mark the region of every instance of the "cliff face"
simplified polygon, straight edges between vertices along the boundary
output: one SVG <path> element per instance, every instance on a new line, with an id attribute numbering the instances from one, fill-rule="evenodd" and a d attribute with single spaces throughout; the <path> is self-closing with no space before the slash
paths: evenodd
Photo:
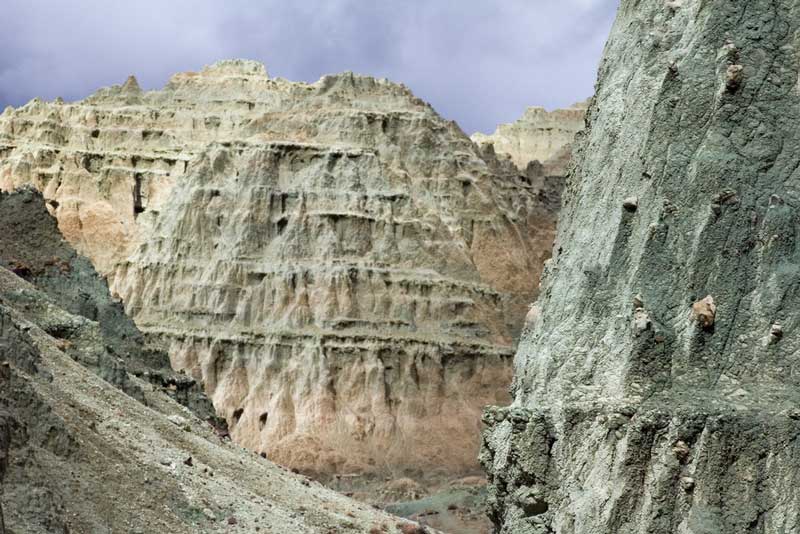
<path id="1" fill-rule="evenodd" d="M 536 323 L 525 331 L 515 360 L 514 403 L 509 408 L 487 410 L 483 460 L 493 484 L 489 510 L 501 533 L 780 533 L 797 531 L 797 512 L 800 502 L 797 435 L 800 431 L 800 390 L 798 380 L 798 262 L 800 134 L 796 126 L 800 107 L 798 45 L 800 6 L 793 2 L 762 2 L 623 0 L 601 65 L 596 97 L 589 110 L 588 131 L 579 141 L 574 175 L 569 181 L 553 259 L 544 275 Z"/>
<path id="2" fill-rule="evenodd" d="M 571 148 L 577 133 L 583 130 L 588 100 L 574 105 L 566 109 L 560 109 L 549 112 L 540 107 L 529 107 L 521 118 L 510 124 L 501 124 L 492 135 L 476 133 L 471 136 L 472 140 L 481 146 L 491 145 L 497 154 L 509 157 L 518 168 L 525 169 L 532 161 L 537 161 L 543 165 L 545 174 L 551 176 L 565 176 L 571 155 Z"/>
<path id="3" fill-rule="evenodd" d="M 85 100 L 75 103 L 31 101 L 20 109 L 7 108 L 0 117 L 0 189 L 11 190 L 29 183 L 42 192 L 52 213 L 57 217 L 60 231 L 77 250 L 88 257 L 103 275 L 110 275 L 117 263 L 128 256 L 148 233 L 148 229 L 174 185 L 182 179 L 189 161 L 211 141 L 223 142 L 245 136 L 241 129 L 256 115 L 256 94 L 268 94 L 272 103 L 287 97 L 287 85 L 268 79 L 262 65 L 253 62 L 229 61 L 208 67 L 200 73 L 184 73 L 173 76 L 164 91 L 143 93 L 133 76 L 122 85 L 102 89 Z"/>
<path id="4" fill-rule="evenodd" d="M 146 347 L 146 341 L 142 333 L 125 313 L 120 301 L 110 296 L 108 286 L 86 258 L 78 254 L 61 236 L 55 220 L 48 212 L 42 196 L 28 187 L 15 193 L 0 193 L 0 266 L 10 270 L 46 293 L 52 302 L 82 320 L 74 324 L 52 323 L 46 330 L 66 343 L 64 351 L 100 376 L 138 400 L 145 401 L 141 389 L 130 378 L 129 374 L 146 380 L 192 410 L 198 417 L 218 425 L 223 422 L 216 417 L 213 406 L 196 380 L 171 370 L 168 354 L 164 351 Z M 95 329 L 86 327 L 87 322 L 98 322 L 102 341 L 95 350 L 71 350 L 70 346 L 87 337 L 95 338 Z M 4 295 L 7 299 L 30 310 L 40 308 L 42 302 L 23 293 Z"/>
<path id="5" fill-rule="evenodd" d="M 164 90 L 143 93 L 133 79 L 74 104 L 34 102 L 0 116 L 0 188 L 32 184 L 43 192 L 65 236 L 105 274 L 139 327 L 170 353 L 173 365 L 203 382 L 218 411 L 227 418 L 237 442 L 289 465 L 320 473 L 409 468 L 463 471 L 475 466 L 480 407 L 505 400 L 512 352 L 554 235 L 554 211 L 542 173 L 524 173 L 480 150 L 452 123 L 448 123 L 401 85 L 349 74 L 327 77 L 312 85 L 270 79 L 258 63 L 234 61 L 175 76 Z"/>
<path id="6" fill-rule="evenodd" d="M 88 305 L 112 302 L 95 273 L 95 283 L 83 283 L 84 298 L 66 295 L 72 286 L 61 284 L 65 278 L 89 276 L 91 267 L 62 241 L 38 194 L 28 191 L 13 195 L 0 194 L 0 255 L 15 250 L 28 255 L 14 260 L 10 270 L 0 264 L 0 533 L 132 532 L 229 532 L 233 527 L 248 532 L 340 532 L 363 533 L 400 528 L 405 522 L 349 500 L 303 478 L 294 475 L 220 437 L 217 431 L 177 402 L 175 388 L 154 381 L 140 369 L 163 373 L 159 367 L 151 368 L 153 357 L 125 343 L 136 327 L 125 328 L 113 306 L 99 308 L 92 319 Z M 62 301 L 80 309 L 64 309 Z M 27 225 L 8 223 L 27 219 Z"/>

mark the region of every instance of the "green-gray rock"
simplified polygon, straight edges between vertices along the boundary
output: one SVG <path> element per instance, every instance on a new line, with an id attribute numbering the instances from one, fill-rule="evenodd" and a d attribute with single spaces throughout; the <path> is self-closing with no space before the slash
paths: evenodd
<path id="1" fill-rule="evenodd" d="M 482 460 L 491 477 L 490 514 L 499 532 L 576 534 L 677 533 L 787 533 L 800 531 L 800 400 L 799 373 L 800 252 L 798 247 L 800 188 L 800 90 L 800 4 L 783 0 L 623 0 L 600 68 L 597 93 L 587 115 L 588 130 L 577 143 L 575 165 L 568 184 L 553 259 L 544 274 L 537 321 L 524 334 L 515 362 L 513 407 L 487 410 Z"/>

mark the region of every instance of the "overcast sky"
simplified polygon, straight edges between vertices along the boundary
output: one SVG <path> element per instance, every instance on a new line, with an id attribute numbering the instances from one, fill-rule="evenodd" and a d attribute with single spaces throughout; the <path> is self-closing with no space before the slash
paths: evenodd
<path id="1" fill-rule="evenodd" d="M 531 104 L 551 108 L 567 106 L 592 94 L 598 62 L 619 0 L 216 0 L 0 0 L 0 110 L 9 104 L 19 106 L 34 97 L 80 99 L 102 86 L 120 83 L 133 73 L 145 89 L 161 88 L 172 73 L 196 69 L 220 59 L 239 57 L 264 61 L 270 75 L 312 82 L 325 74 L 347 70 L 403 82 L 447 118 L 456 120 L 466 132 L 493 131 L 497 123 L 514 121 Z"/>

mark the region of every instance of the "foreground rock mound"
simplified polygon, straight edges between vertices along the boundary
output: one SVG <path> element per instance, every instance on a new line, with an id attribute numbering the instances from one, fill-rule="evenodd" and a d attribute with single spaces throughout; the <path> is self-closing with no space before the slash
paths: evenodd
<path id="1" fill-rule="evenodd" d="M 505 400 L 513 349 L 554 235 L 554 205 L 542 172 L 525 173 L 475 146 L 454 123 L 448 123 L 401 85 L 350 74 L 326 77 L 311 85 L 269 78 L 258 63 L 228 60 L 195 73 L 176 74 L 163 91 L 141 92 L 134 79 L 74 104 L 34 102 L 0 116 L 0 188 L 31 184 L 43 192 L 66 237 L 96 265 L 149 340 L 169 350 L 173 365 L 203 382 L 218 411 L 227 418 L 237 442 L 287 464 L 318 473 L 353 473 L 394 469 L 458 472 L 476 468 L 480 407 Z"/>
<path id="2" fill-rule="evenodd" d="M 61 307 L 65 288 L 58 285 L 59 274 L 50 271 L 51 265 L 36 260 L 35 255 L 69 256 L 56 233 L 47 235 L 56 225 L 44 214 L 28 230 L 42 248 L 29 254 L 27 268 L 13 267 L 14 271 L 37 282 L 32 284 L 4 267 L 0 267 L 0 533 L 173 532 L 177 533 L 216 532 L 331 532 L 374 533 L 416 529 L 415 525 L 381 513 L 322 488 L 224 440 L 209 425 L 173 399 L 174 392 L 137 375 L 134 370 L 151 365 L 143 353 L 121 354 L 112 360 L 106 343 L 124 330 L 112 309 L 100 310 L 96 320 Z M 32 214 L 45 209 L 39 196 L 26 191 L 21 197 L 0 196 L 0 227 L 23 204 Z M 88 261 L 72 255 L 66 263 L 79 277 L 88 273 Z M 86 301 L 99 303 L 111 298 L 89 283 Z M 2 253 L 19 246 L 10 239 L 13 229 L 5 228 L 1 238 Z M 116 350 L 131 348 L 121 343 Z"/>
<path id="3" fill-rule="evenodd" d="M 797 371 L 800 249 L 797 242 L 800 201 L 799 64 L 800 7 L 792 1 L 763 2 L 623 0 L 601 67 L 596 98 L 589 111 L 588 132 L 578 145 L 575 176 L 569 182 L 553 260 L 544 276 L 537 320 L 524 334 L 516 359 L 513 406 L 488 411 L 483 460 L 491 479 L 490 511 L 499 531 L 509 533 L 795 533 L 800 503 L 800 447 L 800 385 Z"/>

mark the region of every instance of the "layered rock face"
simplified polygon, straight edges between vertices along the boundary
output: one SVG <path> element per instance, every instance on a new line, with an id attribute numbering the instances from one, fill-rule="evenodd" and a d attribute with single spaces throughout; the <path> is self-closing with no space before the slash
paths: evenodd
<path id="1" fill-rule="evenodd" d="M 47 293 L 50 299 L 82 321 L 65 324 L 54 321 L 46 328 L 48 333 L 59 338 L 65 345 L 64 351 L 108 381 L 138 400 L 144 402 L 143 392 L 128 378 L 130 374 L 148 381 L 162 389 L 177 401 L 191 409 L 197 416 L 218 426 L 225 424 L 217 418 L 213 406 L 195 379 L 172 371 L 167 352 L 146 347 L 146 341 L 142 333 L 125 313 L 119 300 L 111 298 L 108 287 L 88 260 L 79 254 L 63 239 L 40 194 L 27 187 L 14 193 L 0 193 L 0 267 L 8 269 Z M 95 337 L 95 328 L 86 326 L 93 321 L 99 324 L 101 338 L 95 350 L 70 350 L 80 339 Z M 5 297 L 30 310 L 40 307 L 40 302 L 25 293 L 4 295 Z"/>
<path id="2" fill-rule="evenodd" d="M 43 193 L 63 235 L 82 253 L 89 257 L 103 275 L 109 275 L 123 258 L 127 258 L 144 236 L 175 183 L 183 177 L 189 161 L 211 141 L 227 142 L 247 135 L 242 130 L 255 116 L 256 94 L 268 94 L 273 102 L 286 98 L 286 84 L 268 79 L 263 65 L 242 61 L 225 61 L 207 68 L 200 73 L 183 73 L 173 76 L 164 91 L 144 93 L 132 76 L 123 85 L 102 89 L 85 100 L 77 103 L 31 101 L 20 109 L 7 108 L 0 117 L 0 189 L 11 190 L 26 184 L 33 185 Z"/>
<path id="3" fill-rule="evenodd" d="M 284 463 L 317 473 L 404 469 L 464 471 L 475 465 L 480 407 L 505 400 L 512 351 L 554 236 L 554 209 L 542 173 L 525 173 L 479 149 L 452 123 L 448 123 L 401 85 L 349 74 L 327 77 L 312 85 L 268 78 L 261 65 L 230 60 L 196 73 L 176 74 L 164 90 L 143 93 L 133 80 L 74 104 L 34 102 L 0 116 L 0 188 L 32 184 L 42 191 L 67 238 L 92 259 L 148 338 L 169 349 L 173 365 L 203 382 L 218 411 L 228 419 L 235 440 Z"/>
<path id="4" fill-rule="evenodd" d="M 762 2 L 623 0 L 601 65 L 596 97 L 589 111 L 588 131 L 578 144 L 575 172 L 568 185 L 553 261 L 545 270 L 536 323 L 524 333 L 515 361 L 514 402 L 510 408 L 488 410 L 483 459 L 493 485 L 489 509 L 500 533 L 781 533 L 798 532 L 800 403 L 798 375 L 798 262 L 800 135 L 796 126 L 800 109 L 798 45 L 800 6 L 791 1 Z"/>
<path id="5" fill-rule="evenodd" d="M 10 270 L 0 264 L 0 533 L 132 532 L 229 532 L 234 528 L 249 532 L 341 532 L 362 533 L 404 528 L 410 531 L 418 527 L 342 497 L 302 477 L 295 476 L 222 438 L 214 429 L 176 401 L 174 391 L 137 372 L 152 365 L 153 355 L 133 350 L 126 340 L 134 327 L 127 328 L 112 308 L 98 306 L 96 315 L 87 313 L 88 305 L 111 301 L 107 288 L 103 298 L 100 279 L 82 284 L 87 298 L 67 297 L 70 287 L 58 281 L 90 274 L 87 260 L 68 253 L 38 194 L 26 191 L 16 195 L 0 195 L 0 255 L 15 251 L 27 254 L 24 268 L 18 258 Z M 54 266 L 51 259 L 67 257 L 65 261 Z M 26 219 L 29 225 L 12 224 Z M 61 307 L 65 301 L 74 311 Z"/>
<path id="6" fill-rule="evenodd" d="M 545 175 L 554 176 L 565 176 L 571 155 L 571 148 L 577 133 L 583 130 L 588 101 L 584 101 L 565 109 L 559 109 L 549 112 L 541 107 L 529 107 L 521 118 L 510 124 L 501 124 L 492 135 L 476 133 L 471 136 L 472 140 L 481 146 L 491 145 L 497 154 L 509 157 L 518 168 L 524 169 L 532 162 L 537 161 L 543 165 Z"/>

